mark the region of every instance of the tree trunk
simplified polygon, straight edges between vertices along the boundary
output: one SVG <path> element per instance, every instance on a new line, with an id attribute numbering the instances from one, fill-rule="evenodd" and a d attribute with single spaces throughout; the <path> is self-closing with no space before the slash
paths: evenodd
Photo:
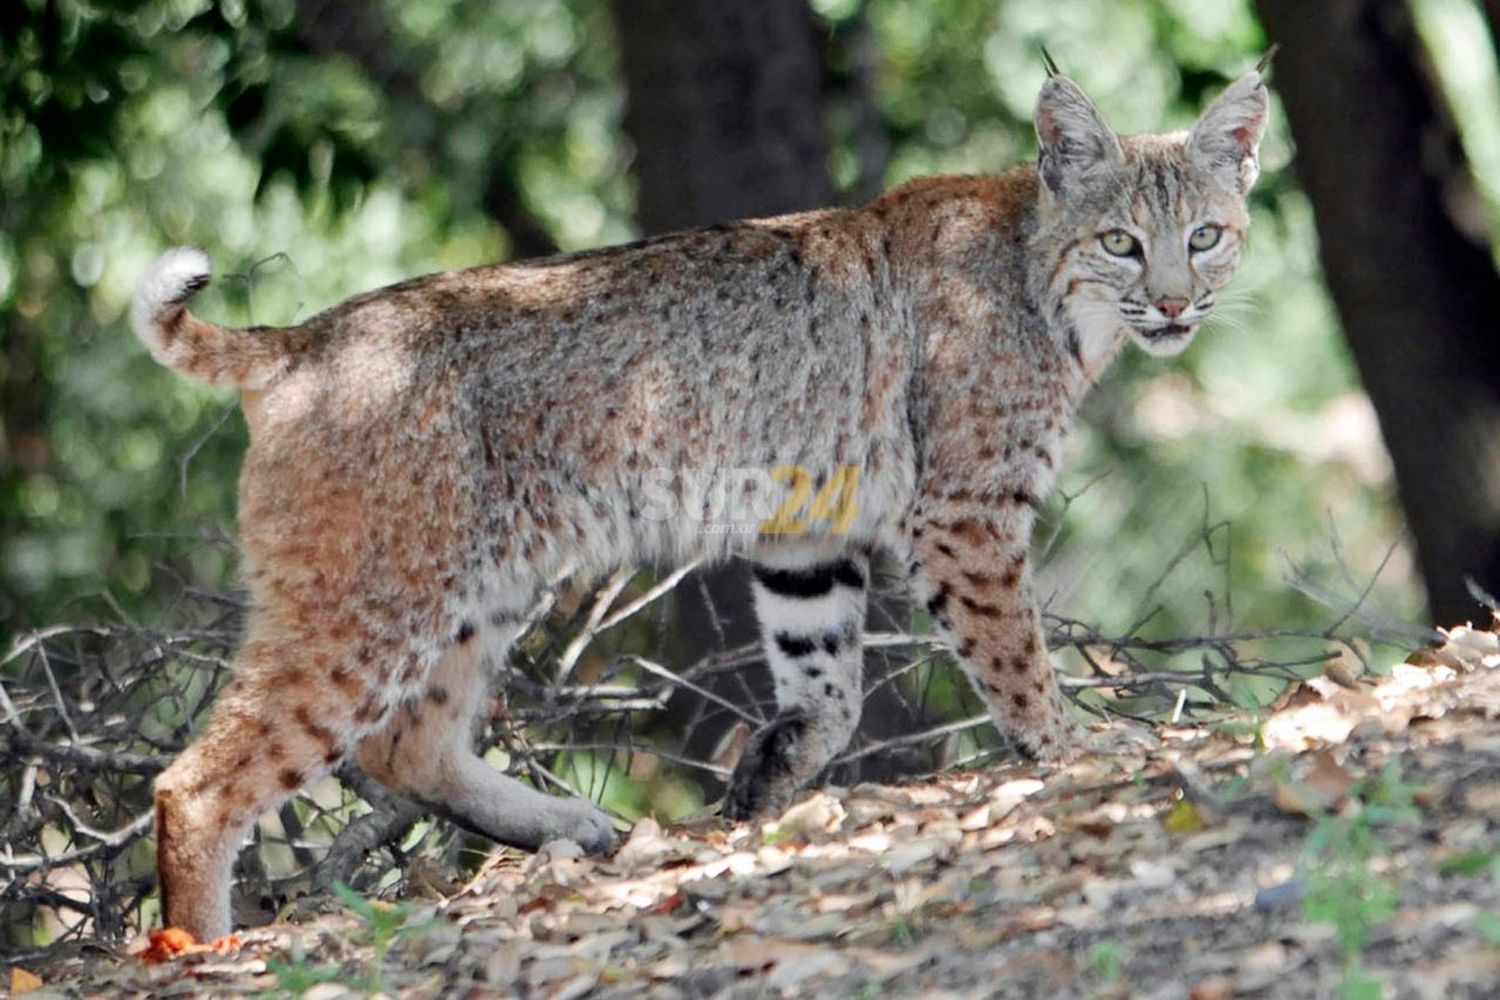
<path id="1" fill-rule="evenodd" d="M 1500 0 L 1484 0 L 1483 8 L 1489 28 L 1492 43 L 1498 55 L 1500 55 Z"/>
<path id="2" fill-rule="evenodd" d="M 1471 576 L 1492 593 L 1500 588 L 1500 279 L 1484 241 L 1468 165 L 1430 75 L 1404 0 L 1257 0 L 1256 7 L 1270 37 L 1283 45 L 1273 73 L 1298 147 L 1295 168 L 1315 212 L 1326 280 L 1394 462 L 1398 488 L 1417 547 L 1431 613 L 1439 625 L 1472 618 L 1479 609 L 1466 592 L 1464 576 Z"/>
<path id="3" fill-rule="evenodd" d="M 806 0 L 613 0 L 628 96 L 624 127 L 635 147 L 634 171 L 639 183 L 639 223 L 649 233 L 828 205 L 832 198 L 815 19 Z"/>
<path id="4" fill-rule="evenodd" d="M 638 222 L 647 234 L 824 206 L 832 202 L 816 23 L 807 0 L 612 0 L 628 94 L 623 128 L 636 149 L 633 169 L 638 182 Z M 732 648 L 754 640 L 756 633 L 742 567 L 706 571 L 701 588 L 691 578 L 678 588 L 678 632 L 689 659 L 712 650 L 722 643 Z"/>

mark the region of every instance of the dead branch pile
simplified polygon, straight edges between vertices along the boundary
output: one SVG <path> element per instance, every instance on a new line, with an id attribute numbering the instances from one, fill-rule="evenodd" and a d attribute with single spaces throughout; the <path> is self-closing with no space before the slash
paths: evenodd
<path id="1" fill-rule="evenodd" d="M 0 660 L 0 949 L 14 957 L 79 939 L 120 941 L 157 919 L 151 841 L 151 781 L 194 732 L 227 674 L 244 610 L 241 596 L 186 589 L 154 629 L 119 617 L 101 625 L 58 625 L 21 635 Z M 650 811 L 676 817 L 714 803 L 747 735 L 775 713 L 768 679 L 754 647 L 720 648 L 686 661 L 672 650 L 673 593 L 694 567 L 623 572 L 601 582 L 558 581 L 534 607 L 531 629 L 497 671 L 499 692 L 478 736 L 492 763 L 545 788 L 588 795 L 632 819 Z M 1360 670 L 1369 590 L 1349 577 L 1328 587 L 1305 573 L 1291 582 L 1344 609 L 1329 628 L 1316 632 L 1249 632 L 1225 628 L 1224 597 L 1210 596 L 1203 635 L 1152 638 L 1147 629 L 1159 587 L 1181 557 L 1146 588 L 1134 626 L 1116 635 L 1049 612 L 1052 650 L 1070 652 L 1080 669 L 1063 682 L 1073 700 L 1099 715 L 1210 720 L 1236 703 L 1230 689 L 1250 678 L 1270 701 L 1280 684 L 1328 668 Z M 239 864 L 236 924 L 260 924 L 298 896 L 343 881 L 363 892 L 397 891 L 443 867 L 477 865 L 483 848 L 346 766 L 260 822 Z M 866 706 L 862 730 L 824 778 L 840 785 L 928 774 L 1004 752 L 963 679 L 925 633 L 926 623 L 895 590 L 895 574 L 877 574 L 867 645 Z M 1211 548 L 1218 526 L 1207 526 L 1195 543 Z"/>

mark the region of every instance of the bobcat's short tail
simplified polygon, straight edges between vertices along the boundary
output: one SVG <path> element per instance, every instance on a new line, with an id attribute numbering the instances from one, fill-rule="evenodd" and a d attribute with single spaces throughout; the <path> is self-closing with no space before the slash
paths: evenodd
<path id="1" fill-rule="evenodd" d="M 212 268 L 207 254 L 197 247 L 178 247 L 161 254 L 138 280 L 133 297 L 131 313 L 134 330 L 157 361 L 182 373 L 218 386 L 261 389 L 290 368 L 299 352 L 295 328 L 228 329 L 203 321 L 186 310 L 185 302 L 208 283 Z"/>

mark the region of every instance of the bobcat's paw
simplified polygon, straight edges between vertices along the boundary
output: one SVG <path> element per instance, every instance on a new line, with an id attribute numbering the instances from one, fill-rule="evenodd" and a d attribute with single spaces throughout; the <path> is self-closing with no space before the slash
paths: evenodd
<path id="1" fill-rule="evenodd" d="M 619 839 L 610 817 L 591 802 L 582 798 L 569 798 L 557 800 L 556 815 L 551 818 L 549 835 L 543 841 L 568 840 L 575 842 L 589 854 L 605 854 L 615 847 Z"/>
<path id="2" fill-rule="evenodd" d="M 722 808 L 722 816 L 729 821 L 743 821 L 762 816 L 779 814 L 789 806 L 799 786 L 794 767 L 807 727 L 806 719 L 793 715 L 779 717 L 752 736 L 733 772 Z"/>

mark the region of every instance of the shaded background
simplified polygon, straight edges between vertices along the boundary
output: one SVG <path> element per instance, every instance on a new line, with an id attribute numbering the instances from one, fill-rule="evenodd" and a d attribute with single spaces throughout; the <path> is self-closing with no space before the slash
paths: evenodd
<path id="1" fill-rule="evenodd" d="M 42 758 L 74 767 L 90 744 L 132 748 L 109 789 L 70 787 L 73 805 L 104 830 L 141 822 L 146 777 L 184 737 L 221 672 L 236 614 L 233 487 L 246 434 L 232 397 L 191 383 L 152 363 L 127 326 L 129 289 L 151 258 L 170 244 L 198 243 L 215 259 L 216 279 L 194 308 L 225 324 L 297 322 L 349 295 L 425 271 L 592 247 L 678 227 L 866 199 L 889 185 L 929 172 L 995 172 L 1035 156 L 1030 120 L 1045 45 L 1122 132 L 1185 127 L 1221 87 L 1281 42 L 1250 247 L 1236 284 L 1189 353 L 1165 363 L 1129 353 L 1093 394 L 1037 536 L 1053 628 L 1081 619 L 1104 635 L 1145 636 L 1174 670 L 1195 667 L 1171 637 L 1339 628 L 1377 639 L 1482 613 L 1464 579 L 1500 591 L 1500 290 L 1492 239 L 1500 213 L 1500 4 L 1455 0 L 1046 0 L 487 0 L 152 2 L 17 0 L 0 9 L 0 651 L 26 630 L 66 623 L 109 623 L 55 672 L 38 645 L 5 656 L 0 675 L 29 698 L 0 756 L 8 798 Z M 581 653 L 577 675 L 597 679 L 623 652 L 648 652 L 679 669 L 753 638 L 741 566 L 688 579 L 636 633 Z M 169 707 L 134 725 L 147 697 L 122 685 L 117 708 L 94 699 L 112 662 L 148 677 L 157 622 L 189 622 L 212 647 L 211 668 L 175 662 Z M 675 699 L 666 714 L 692 760 L 708 760 L 723 726 Z M 874 608 L 871 630 L 921 629 L 897 598 Z M 1233 677 L 1211 696 L 1254 706 L 1275 690 Z M 45 810 L 5 831 L 51 831 L 62 850 L 73 828 Z M 563 639 L 520 649 L 520 673 L 556 654 Z M 938 719 L 961 713 L 961 689 L 938 688 Z M 717 663 L 740 685 L 754 652 Z M 596 763 L 575 754 L 568 773 L 582 786 Z M 129 859 L 141 893 L 149 889 L 149 857 Z M 703 789 L 687 788 L 669 813 L 701 806 Z M 178 615 L 185 600 L 219 609 L 207 619 Z M 73 723 L 105 716 L 102 743 Z M 613 592 L 629 598 L 654 582 L 649 573 Z M 119 881 L 103 869 L 93 875 L 98 893 Z"/>
<path id="2" fill-rule="evenodd" d="M 129 333 L 124 313 L 132 280 L 162 247 L 193 241 L 213 254 L 219 277 L 197 308 L 221 322 L 293 322 L 356 292 L 423 271 L 595 246 L 659 230 L 822 204 L 857 202 L 914 174 L 996 171 L 1034 154 L 1029 119 L 1044 42 L 1123 132 L 1182 125 L 1273 38 L 1283 43 L 1250 257 L 1222 315 L 1186 356 L 1163 366 L 1130 356 L 1094 396 L 1062 485 L 1065 494 L 1105 476 L 1068 508 L 1050 581 L 1064 605 L 1108 622 L 1206 516 L 1233 522 L 1235 614 L 1245 622 L 1306 622 L 1322 612 L 1283 582 L 1288 562 L 1330 562 L 1333 541 L 1355 574 L 1367 574 L 1395 544 L 1380 590 L 1393 615 L 1418 618 L 1425 595 L 1440 622 L 1474 615 L 1462 575 L 1494 582 L 1500 501 L 1493 233 L 1500 171 L 1500 108 L 1492 42 L 1497 10 L 1461 0 L 1190 3 L 1186 1 L 696 0 L 510 0 L 341 4 L 317 0 L 254 0 L 217 4 L 23 0 L 0 11 L 0 567 L 0 633 L 108 609 L 148 616 L 170 578 L 231 582 L 232 486 L 245 431 L 229 400 L 155 367 Z M 1187 626 L 1201 611 L 1191 574 L 1164 601 L 1163 626 Z M 735 581 L 715 581 L 711 591 L 735 598 Z"/>

